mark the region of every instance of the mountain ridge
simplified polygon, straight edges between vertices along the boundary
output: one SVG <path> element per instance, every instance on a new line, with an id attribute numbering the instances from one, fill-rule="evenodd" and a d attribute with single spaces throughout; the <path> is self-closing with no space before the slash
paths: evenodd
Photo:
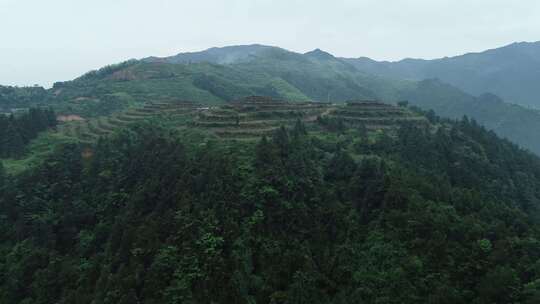
<path id="1" fill-rule="evenodd" d="M 540 75 L 540 42 L 517 42 L 498 48 L 491 49 L 481 52 L 468 53 L 461 55 L 430 60 L 409 58 L 396 61 L 377 61 L 366 57 L 352 58 L 341 58 L 354 66 L 361 71 L 383 77 L 416 80 L 416 81 L 429 78 L 436 78 L 453 85 L 473 95 L 478 95 L 488 92 L 501 96 L 506 101 L 529 107 L 540 108 L 540 89 L 536 82 Z"/>
<path id="2" fill-rule="evenodd" d="M 206 62 L 222 64 L 226 64 L 235 63 L 242 60 L 246 60 L 251 56 L 253 56 L 262 51 L 274 48 L 279 49 L 278 47 L 269 46 L 260 44 L 251 44 L 247 45 L 237 45 L 221 47 L 213 47 L 202 51 L 188 52 L 182 52 L 172 56 L 158 57 L 152 56 L 140 59 L 141 61 L 153 63 L 157 62 L 166 63 L 195 63 Z"/>

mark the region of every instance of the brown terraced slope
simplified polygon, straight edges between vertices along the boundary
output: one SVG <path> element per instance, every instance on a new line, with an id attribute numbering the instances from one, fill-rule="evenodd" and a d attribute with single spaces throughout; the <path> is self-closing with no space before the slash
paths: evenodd
<path id="1" fill-rule="evenodd" d="M 290 126 L 300 120 L 307 125 L 314 128 L 320 127 L 318 118 L 325 118 L 334 119 L 353 126 L 364 126 L 368 131 L 383 130 L 391 130 L 397 128 L 401 123 L 408 122 L 427 124 L 427 120 L 422 116 L 416 114 L 405 108 L 377 101 L 351 101 L 344 105 L 318 102 L 290 102 L 259 96 L 252 96 L 243 99 L 234 101 L 222 106 L 207 106 L 186 101 L 163 103 L 148 103 L 141 107 L 131 108 L 113 115 L 100 117 L 91 120 L 65 122 L 60 125 L 57 132 L 86 142 L 91 142 L 118 129 L 135 122 L 151 119 L 156 119 L 176 128 L 186 128 L 197 129 L 213 134 L 219 138 L 238 139 L 245 139 L 256 138 L 282 126 Z"/>

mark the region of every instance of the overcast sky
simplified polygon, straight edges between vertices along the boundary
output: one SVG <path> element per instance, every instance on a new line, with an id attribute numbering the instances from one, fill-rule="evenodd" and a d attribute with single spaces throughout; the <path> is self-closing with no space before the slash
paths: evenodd
<path id="1" fill-rule="evenodd" d="M 534 0 L 509 1 L 505 0 L 271 0 L 226 0 L 220 1 L 198 0 L 0 0 L 0 85 L 39 85 L 50 86 L 54 81 L 70 80 L 87 71 L 132 58 L 173 55 L 179 52 L 195 51 L 217 46 L 258 43 L 278 46 L 299 52 L 320 48 L 337 56 L 350 57 L 366 56 L 380 60 L 398 60 L 406 57 L 431 58 L 450 56 L 497 47 L 517 41 L 540 41 L 540 1 Z"/>

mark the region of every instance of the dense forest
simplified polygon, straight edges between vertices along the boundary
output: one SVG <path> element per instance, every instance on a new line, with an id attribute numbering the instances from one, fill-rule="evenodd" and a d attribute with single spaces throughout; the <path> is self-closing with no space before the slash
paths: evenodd
<path id="1" fill-rule="evenodd" d="M 6 158 L 19 157 L 25 150 L 25 146 L 41 132 L 49 128 L 55 127 L 57 123 L 55 112 L 51 109 L 32 108 L 23 114 L 17 115 L 0 115 L 0 158 Z"/>
<path id="2" fill-rule="evenodd" d="M 437 131 L 405 123 L 393 137 L 386 133 L 367 137 L 364 130 L 345 128 L 343 122 L 323 122 L 328 126 L 339 126 L 321 136 L 312 134 L 300 121 L 291 129 L 282 128 L 254 143 L 231 143 L 186 136 L 147 123 L 137 124 L 99 142 L 91 148 L 69 143 L 60 147 L 39 166 L 7 179 L 0 166 L 0 303 L 434 303 L 540 303 L 540 233 L 539 228 L 540 160 L 466 118 L 459 121 L 442 120 L 432 114 L 428 114 Z"/>

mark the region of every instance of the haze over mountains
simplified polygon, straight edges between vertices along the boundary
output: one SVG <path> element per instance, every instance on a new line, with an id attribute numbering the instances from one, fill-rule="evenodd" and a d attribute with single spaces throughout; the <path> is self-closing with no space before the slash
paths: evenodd
<path id="1" fill-rule="evenodd" d="M 493 49 L 478 53 L 471 53 L 459 56 L 434 60 L 406 59 L 395 62 L 377 61 L 364 57 L 353 59 L 344 59 L 359 69 L 372 74 L 387 77 L 403 79 L 420 80 L 430 78 L 437 78 L 461 89 L 470 94 L 477 95 L 488 92 L 496 94 L 509 102 L 531 107 L 540 108 L 540 42 L 529 43 L 523 42 L 512 44 L 504 47 Z"/>

